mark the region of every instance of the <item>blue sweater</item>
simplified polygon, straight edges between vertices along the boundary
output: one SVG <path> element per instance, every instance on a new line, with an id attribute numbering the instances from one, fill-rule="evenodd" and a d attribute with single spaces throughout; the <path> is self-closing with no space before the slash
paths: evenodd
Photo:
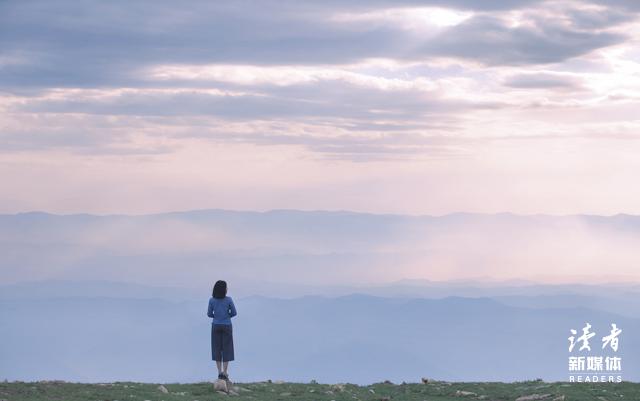
<path id="1" fill-rule="evenodd" d="M 224 297 L 226 298 L 219 299 L 212 297 L 209 300 L 207 315 L 208 317 L 213 318 L 212 324 L 231 324 L 231 317 L 237 316 L 237 313 L 232 298 L 228 296 Z"/>

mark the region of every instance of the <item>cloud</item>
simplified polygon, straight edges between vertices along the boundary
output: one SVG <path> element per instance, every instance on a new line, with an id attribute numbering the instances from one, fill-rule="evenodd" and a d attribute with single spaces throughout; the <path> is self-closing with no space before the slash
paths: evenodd
<path id="1" fill-rule="evenodd" d="M 441 33 L 436 37 L 422 46 L 420 52 L 425 55 L 436 55 L 462 58 L 477 61 L 491 65 L 521 65 L 558 63 L 574 57 L 584 55 L 594 50 L 623 42 L 627 38 L 623 35 L 615 33 L 578 31 L 554 22 L 546 22 L 541 19 L 536 19 L 533 26 L 526 25 L 511 27 L 502 19 L 487 15 L 481 15 L 470 19 Z"/>
<path id="2" fill-rule="evenodd" d="M 632 21 L 638 17 L 628 11 L 619 9 L 605 8 L 599 8 L 581 9 L 577 9 L 570 9 L 566 11 L 566 16 L 576 28 L 590 30 L 607 28 Z"/>
<path id="3" fill-rule="evenodd" d="M 270 146 L 277 145 L 300 145 L 324 158 L 355 161 L 389 160 L 428 159 L 454 158 L 467 156 L 469 152 L 465 147 L 475 140 L 467 138 L 458 138 L 449 135 L 422 133 L 395 133 L 368 135 L 340 134 L 336 135 L 277 133 L 225 133 L 207 132 L 200 135 L 210 140 L 226 143 L 231 141 L 236 142 Z"/>
<path id="4" fill-rule="evenodd" d="M 106 91 L 86 91 L 58 92 L 56 96 L 45 96 L 14 105 L 12 111 L 32 113 L 67 113 L 144 116 L 193 116 L 200 115 L 242 120 L 315 118 L 328 119 L 349 119 L 370 121 L 404 121 L 426 116 L 478 109 L 494 109 L 502 107 L 500 103 L 492 101 L 474 101 L 444 97 L 435 90 L 431 92 L 417 89 L 384 89 L 362 86 L 338 80 L 327 80 L 283 87 L 277 86 L 264 86 L 252 87 L 240 92 L 211 89 L 185 89 L 151 90 L 139 89 Z"/>
<path id="5" fill-rule="evenodd" d="M 637 18 L 623 2 L 572 2 L 552 3 L 534 0 L 490 1 L 453 0 L 409 1 L 376 0 L 372 1 L 240 1 L 234 2 L 193 1 L 181 8 L 169 1 L 97 2 L 8 2 L 0 4 L 0 46 L 5 52 L 0 58 L 0 109 L 3 113 L 2 152 L 60 149 L 81 153 L 165 153 L 197 139 L 218 143 L 301 147 L 317 156 L 359 161 L 419 157 L 465 157 L 484 139 L 518 136 L 522 114 L 516 115 L 517 110 L 528 109 L 524 119 L 546 119 L 547 115 L 533 115 L 531 104 L 544 112 L 562 108 L 588 109 L 607 93 L 623 94 L 603 86 L 592 93 L 594 78 L 588 71 L 570 72 L 572 61 L 600 62 L 605 74 L 613 70 L 623 48 L 606 49 L 629 39 L 618 28 Z M 561 136 L 547 133 L 548 126 L 532 124 L 538 129 L 530 135 L 551 140 Z M 623 93 L 633 95 L 633 87 Z M 631 72 L 634 64 L 624 65 Z"/>
<path id="6" fill-rule="evenodd" d="M 320 0 L 308 1 L 302 2 L 294 0 L 282 2 L 292 6 L 293 3 L 304 4 L 318 8 L 332 9 L 343 8 L 351 10 L 374 9 L 385 9 L 399 7 L 413 8 L 418 7 L 433 6 L 465 10 L 491 11 L 516 9 L 541 3 L 544 0 L 487 0 L 483 1 L 467 0 L 374 0 L 370 1 L 352 0 L 343 1 L 341 0 L 330 0 L 326 1 Z"/>
<path id="7" fill-rule="evenodd" d="M 546 18 L 535 21 L 535 26 L 513 26 L 492 14 L 529 7 L 529 13 L 536 13 L 539 1 L 435 1 L 377 1 L 364 3 L 359 1 L 262 1 L 215 2 L 195 1 L 177 8 L 173 2 L 157 1 L 136 1 L 123 4 L 111 2 L 5 2 L 0 7 L 0 44 L 9 63 L 0 63 L 0 87 L 14 91 L 22 90 L 26 87 L 134 87 L 146 85 L 144 72 L 156 65 L 179 64 L 325 65 L 354 63 L 371 58 L 382 58 L 410 61 L 422 61 L 441 56 L 462 58 L 492 65 L 521 65 L 559 62 L 626 40 L 620 33 L 584 31 L 587 26 L 608 27 L 630 20 L 618 10 L 595 13 L 572 8 L 566 10 L 567 16 L 575 20 L 577 26 L 564 26 Z M 384 18 L 389 9 L 407 9 L 402 15 L 429 15 L 437 10 L 428 8 L 469 10 L 473 15 L 459 24 L 446 29 L 420 17 L 410 24 L 401 18 Z M 345 13 L 364 14 L 373 12 L 383 16 L 376 20 L 341 20 L 334 17 Z"/>
<path id="8" fill-rule="evenodd" d="M 299 146 L 320 157 L 358 161 L 394 159 L 400 157 L 457 157 L 466 153 L 462 151 L 464 140 L 450 136 L 458 130 L 456 119 L 449 115 L 452 110 L 474 109 L 473 103 L 421 98 L 420 94 L 403 91 L 399 95 L 407 97 L 397 104 L 385 100 L 385 91 L 365 90 L 353 94 L 354 99 L 369 98 L 367 102 L 344 107 L 344 103 L 337 103 L 291 98 L 272 99 L 267 96 L 182 92 L 158 93 L 154 91 L 145 94 L 137 90 L 110 96 L 91 97 L 74 92 L 67 97 L 56 94 L 57 99 L 32 100 L 6 115 L 12 117 L 9 128 L 1 134 L 0 152 L 63 149 L 85 154 L 151 154 L 167 152 L 177 144 L 193 144 L 193 140 L 224 144 L 246 144 L 260 146 Z M 429 123 L 406 123 L 419 120 L 429 114 Z M 321 94 L 321 99 L 330 100 L 329 95 Z"/>
<path id="9" fill-rule="evenodd" d="M 530 73 L 516 74 L 509 77 L 503 82 L 503 85 L 514 88 L 525 89 L 556 89 L 579 90 L 585 90 L 582 80 L 572 75 L 564 74 L 541 72 L 543 73 Z"/>
<path id="10" fill-rule="evenodd" d="M 592 2 L 603 6 L 620 9 L 622 11 L 628 11 L 633 12 L 640 11 L 640 3 L 635 0 L 598 0 L 590 1 L 586 0 L 585 3 L 588 4 Z"/>
<path id="11" fill-rule="evenodd" d="M 174 148 L 162 144 L 137 143 L 133 134 L 111 129 L 99 129 L 88 125 L 81 128 L 67 126 L 59 128 L 38 127 L 12 131 L 4 130 L 0 133 L 0 153 L 10 153 L 36 151 L 66 150 L 76 154 L 89 155 L 153 155 L 174 152 Z"/>

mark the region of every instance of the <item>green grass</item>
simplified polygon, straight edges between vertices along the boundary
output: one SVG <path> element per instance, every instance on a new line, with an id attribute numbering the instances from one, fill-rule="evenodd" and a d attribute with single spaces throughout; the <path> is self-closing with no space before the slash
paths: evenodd
<path id="1" fill-rule="evenodd" d="M 226 395 L 214 391 L 212 383 L 205 382 L 184 384 L 174 383 L 163 384 L 169 393 L 162 393 L 158 384 L 123 382 L 95 384 L 73 383 L 54 381 L 28 382 L 0 382 L 0 401 L 95 401 L 190 401 L 221 400 L 231 398 L 239 400 L 295 400 L 322 401 L 387 400 L 391 401 L 414 400 L 424 401 L 467 400 L 506 400 L 513 401 L 522 396 L 534 394 L 551 394 L 543 400 L 609 401 L 616 400 L 640 401 L 640 383 L 583 383 L 545 382 L 537 380 L 511 383 L 489 382 L 450 382 L 434 381 L 426 384 L 420 383 L 395 384 L 391 383 L 378 383 L 366 386 L 346 384 L 291 383 L 269 382 L 235 383 L 233 388 L 237 394 Z M 462 395 L 462 391 L 475 393 L 477 395 Z"/>

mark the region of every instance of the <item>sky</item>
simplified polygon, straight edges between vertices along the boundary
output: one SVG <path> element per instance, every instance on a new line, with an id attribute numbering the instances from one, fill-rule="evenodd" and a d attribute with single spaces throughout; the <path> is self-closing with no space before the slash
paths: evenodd
<path id="1" fill-rule="evenodd" d="M 39 210 L 57 213 L 143 213 L 210 208 L 243 210 L 296 209 L 349 210 L 374 213 L 443 214 L 455 212 L 577 214 L 640 214 L 640 186 L 635 185 L 640 167 L 640 46 L 640 2 L 629 0 L 572 1 L 372 0 L 277 0 L 220 2 L 204 1 L 2 1 L 0 9 L 0 214 Z"/>

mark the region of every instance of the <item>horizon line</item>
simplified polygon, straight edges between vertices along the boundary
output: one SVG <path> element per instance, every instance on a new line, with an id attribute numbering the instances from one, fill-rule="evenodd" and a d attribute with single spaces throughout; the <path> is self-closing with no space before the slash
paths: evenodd
<path id="1" fill-rule="evenodd" d="M 493 216 L 499 216 L 504 215 L 518 217 L 555 217 L 559 218 L 566 217 L 598 217 L 609 218 L 622 216 L 629 217 L 640 217 L 640 214 L 625 213 L 623 212 L 612 214 L 572 213 L 554 214 L 556 213 L 517 213 L 508 211 L 500 212 L 479 212 L 459 211 L 442 214 L 386 213 L 382 213 L 339 209 L 304 209 L 278 208 L 261 210 L 214 208 L 201 208 L 197 209 L 187 209 L 171 211 L 140 213 L 97 213 L 81 212 L 61 213 L 39 210 L 35 210 L 10 213 L 0 213 L 0 216 L 41 215 L 45 215 L 63 217 L 84 216 L 101 217 L 136 217 L 157 216 L 175 214 L 183 214 L 203 212 L 223 212 L 234 213 L 265 214 L 283 212 L 314 213 L 341 214 L 395 217 L 430 218 L 440 218 L 460 215 Z"/>

